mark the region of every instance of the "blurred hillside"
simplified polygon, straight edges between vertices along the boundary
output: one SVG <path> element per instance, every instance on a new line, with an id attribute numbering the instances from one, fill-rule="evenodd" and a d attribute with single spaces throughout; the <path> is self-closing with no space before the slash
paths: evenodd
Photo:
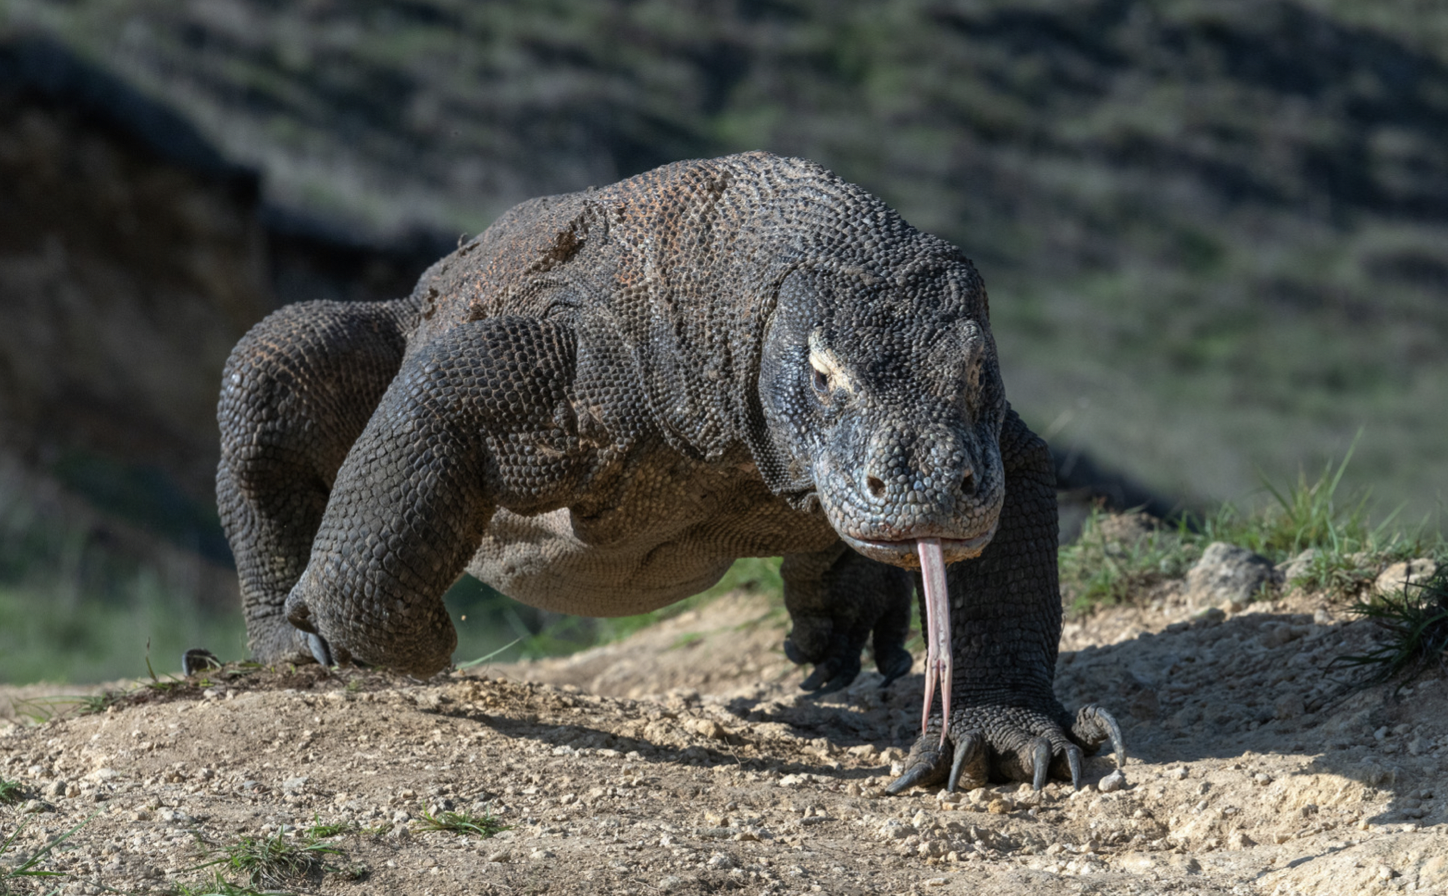
<path id="1" fill-rule="evenodd" d="M 914 223 L 960 243 L 985 273 L 1013 400 L 1057 445 L 1082 445 L 1161 491 L 1194 500 L 1239 497 L 1256 486 L 1258 469 L 1279 480 L 1343 454 L 1358 428 L 1365 430 L 1348 478 L 1416 517 L 1440 506 L 1448 478 L 1448 351 L 1448 8 L 1439 2 L 1097 2 L 736 0 L 682 5 L 662 0 L 571 2 L 160 0 L 9 0 L 2 25 L 9 33 L 46 34 L 180 112 L 228 158 L 259 170 L 263 212 L 271 226 L 387 244 L 478 231 L 507 206 L 529 196 L 608 182 L 673 159 L 759 147 L 814 158 L 887 198 Z"/>

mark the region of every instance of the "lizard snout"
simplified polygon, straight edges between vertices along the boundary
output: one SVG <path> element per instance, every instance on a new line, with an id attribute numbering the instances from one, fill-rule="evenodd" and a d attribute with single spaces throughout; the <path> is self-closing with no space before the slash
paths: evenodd
<path id="1" fill-rule="evenodd" d="M 862 426 L 854 432 L 869 432 L 866 438 L 846 434 L 819 473 L 821 502 L 835 529 L 850 546 L 871 559 L 906 568 L 917 568 L 916 543 L 920 538 L 938 539 L 946 563 L 976 557 L 993 537 L 1004 492 L 998 456 L 988 446 L 977 450 L 971 437 L 946 424 L 932 421 L 915 426 L 896 425 Z M 851 455 L 859 459 L 853 465 L 840 459 Z M 847 451 L 851 441 L 865 450 Z"/>
<path id="2" fill-rule="evenodd" d="M 871 436 L 856 486 L 863 503 L 881 508 L 883 513 L 894 507 L 916 507 L 918 513 L 931 514 L 931 509 L 950 510 L 975 494 L 977 479 L 974 459 L 961 438 L 945 427 L 932 426 L 914 432 L 891 426 Z"/>

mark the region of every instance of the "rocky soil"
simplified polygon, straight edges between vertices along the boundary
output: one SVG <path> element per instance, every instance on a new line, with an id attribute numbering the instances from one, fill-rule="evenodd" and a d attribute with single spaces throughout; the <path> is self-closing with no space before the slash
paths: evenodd
<path id="1" fill-rule="evenodd" d="M 1448 694 L 1441 671 L 1401 689 L 1342 690 L 1329 662 L 1370 645 L 1375 630 L 1318 595 L 1296 593 L 1230 611 L 1196 609 L 1180 584 L 1168 583 L 1140 602 L 1067 623 L 1057 687 L 1068 706 L 1097 700 L 1119 713 L 1130 753 L 1120 784 L 1110 755 L 1088 761 L 1086 788 L 1001 786 L 952 796 L 922 789 L 893 799 L 881 793 L 913 737 L 921 694 L 918 674 L 882 693 L 872 673 L 844 693 L 812 700 L 796 689 L 801 676 L 780 654 L 785 615 L 759 596 L 734 595 L 611 645 L 567 659 L 469 670 L 418 683 L 378 673 L 228 668 L 206 681 L 140 689 L 95 713 L 10 726 L 0 736 L 0 777 L 25 788 L 20 801 L 0 808 L 0 838 L 22 831 L 0 860 L 11 867 L 78 824 L 82 826 L 38 865 L 68 876 L 41 882 L 64 893 L 159 892 L 203 884 L 223 866 L 199 867 L 248 837 L 302 843 L 311 824 L 350 825 L 349 832 L 316 840 L 336 848 L 320 866 L 252 884 L 258 890 L 351 894 L 596 893 L 1231 893 L 1235 894 L 1448 893 Z M 511 828 L 488 839 L 423 829 L 427 817 L 450 811 L 489 813 Z M 0 714 L 14 715 L 15 690 L 0 693 Z"/>

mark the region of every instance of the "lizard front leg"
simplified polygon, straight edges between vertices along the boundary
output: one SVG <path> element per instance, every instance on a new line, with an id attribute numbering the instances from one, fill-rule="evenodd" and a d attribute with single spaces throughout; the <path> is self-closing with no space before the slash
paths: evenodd
<path id="1" fill-rule="evenodd" d="M 999 442 L 1006 476 L 1006 494 L 996 535 L 978 558 L 948 567 L 952 669 L 948 723 L 933 717 L 905 760 L 905 772 L 886 789 L 896 794 L 912 786 L 946 782 L 948 789 L 981 787 L 993 780 L 1024 780 L 1041 789 L 1050 774 L 1079 783 L 1083 755 L 1110 741 L 1120 764 L 1126 759 L 1119 728 L 1108 712 L 1091 704 L 1070 715 L 1057 699 L 1052 688 L 1061 628 L 1061 606 L 1057 578 L 1057 522 L 1053 473 L 1046 444 L 1009 411 Z"/>
<path id="2" fill-rule="evenodd" d="M 419 313 L 408 300 L 381 303 L 308 302 L 286 306 L 255 326 L 237 345 L 226 363 L 218 409 L 222 453 L 217 475 L 218 510 L 237 564 L 251 656 L 264 663 L 304 660 L 311 655 L 307 637 L 286 621 L 283 602 L 304 571 L 337 471 L 402 364 L 407 333 Z"/>
<path id="3" fill-rule="evenodd" d="M 457 637 L 440 597 L 472 557 L 497 506 L 527 514 L 554 509 L 574 493 L 590 456 L 582 449 L 570 398 L 577 352 L 573 331 L 563 324 L 522 317 L 505 317 L 461 324 L 409 355 L 342 465 L 315 539 L 307 568 L 285 602 L 291 624 L 319 636 L 337 662 L 365 662 L 424 677 L 449 666 Z"/>

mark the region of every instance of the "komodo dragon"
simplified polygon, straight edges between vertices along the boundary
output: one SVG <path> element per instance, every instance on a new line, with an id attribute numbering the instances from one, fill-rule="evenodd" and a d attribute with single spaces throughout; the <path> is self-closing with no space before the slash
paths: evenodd
<path id="1" fill-rule="evenodd" d="M 247 333 L 227 361 L 220 401 L 219 509 L 238 564 L 251 649 L 257 659 L 373 664 L 425 677 L 448 667 L 457 638 L 440 597 L 464 570 L 526 604 L 579 615 L 614 616 L 646 612 L 709 588 L 738 557 L 781 555 L 791 660 L 816 664 L 804 688 L 832 690 L 854 681 L 867 640 L 887 683 L 908 671 L 909 602 L 916 583 L 929 624 L 925 728 L 890 792 L 918 784 L 976 787 L 1005 777 L 1043 785 L 1049 773 L 1079 782 L 1082 755 L 1109 740 L 1122 758 L 1118 725 L 1098 706 L 1069 715 L 1052 692 L 1061 621 L 1056 564 L 1056 505 L 1047 447 L 1005 403 L 981 279 L 955 246 L 914 229 L 877 198 L 808 161 L 754 153 L 669 165 L 604 188 L 526 201 L 425 272 L 409 298 L 377 303 L 308 302 L 282 308 Z M 937 687 L 946 719 L 929 717 Z"/>

